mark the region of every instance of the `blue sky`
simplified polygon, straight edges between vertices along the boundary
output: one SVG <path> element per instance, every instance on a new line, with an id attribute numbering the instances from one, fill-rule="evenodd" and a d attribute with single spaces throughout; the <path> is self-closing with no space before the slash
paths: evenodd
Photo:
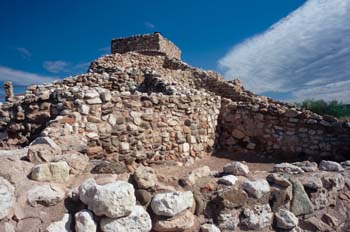
<path id="1" fill-rule="evenodd" d="M 244 44 L 252 38 L 263 33 L 276 23 L 304 4 L 306 0 L 290 0 L 286 1 L 276 0 L 263 1 L 259 0 L 211 1 L 204 0 L 200 1 L 160 1 L 108 1 L 104 0 L 96 1 L 70 1 L 66 0 L 54 1 L 35 0 L 31 1 L 1 0 L 0 5 L 1 12 L 0 17 L 0 26 L 1 30 L 0 43 L 0 81 L 10 77 L 18 84 L 28 84 L 35 82 L 50 81 L 54 79 L 85 72 L 89 62 L 98 57 L 109 52 L 109 45 L 112 38 L 158 31 L 168 38 L 181 48 L 183 60 L 194 66 L 220 71 L 229 79 L 231 75 L 240 75 L 241 73 L 231 73 L 229 58 L 236 45 Z M 277 92 L 268 88 L 258 92 L 283 99 L 288 99 L 291 95 L 290 91 L 284 92 Z M 256 74 L 252 71 L 249 75 Z"/>

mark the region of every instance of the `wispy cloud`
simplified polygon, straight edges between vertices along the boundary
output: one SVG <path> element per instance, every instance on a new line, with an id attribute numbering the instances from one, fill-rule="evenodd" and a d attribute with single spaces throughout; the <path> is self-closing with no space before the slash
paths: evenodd
<path id="1" fill-rule="evenodd" d="M 23 47 L 17 47 L 16 49 L 17 51 L 23 59 L 30 59 L 31 55 L 32 56 L 31 52 L 27 49 Z"/>
<path id="2" fill-rule="evenodd" d="M 20 85 L 28 85 L 35 84 L 48 83 L 53 81 L 57 79 L 57 78 L 46 76 L 44 76 L 37 74 L 23 71 L 9 68 L 8 67 L 0 66 L 0 81 L 11 81 L 15 84 Z"/>
<path id="3" fill-rule="evenodd" d="M 103 54 L 109 54 L 111 50 L 110 46 L 107 46 L 105 47 L 100 48 L 97 50 Z"/>
<path id="4" fill-rule="evenodd" d="M 47 70 L 48 72 L 55 73 L 65 72 L 69 71 L 68 69 L 69 63 L 64 61 L 59 60 L 57 61 L 44 61 L 43 64 L 43 68 Z"/>
<path id="5" fill-rule="evenodd" d="M 272 26 L 269 30 L 246 41 L 236 46 L 219 61 L 219 65 L 225 72 L 225 78 L 230 79 L 237 76 L 242 82 L 245 87 L 258 93 L 262 93 L 271 91 L 291 94 L 293 100 L 300 101 L 309 98 L 331 100 L 335 99 L 350 103 L 350 94 L 348 94 L 350 86 L 350 0 L 309 0 L 301 7 L 284 19 Z"/>
<path id="6" fill-rule="evenodd" d="M 149 29 L 154 29 L 155 27 L 156 26 L 152 23 L 150 22 L 146 22 L 145 21 L 144 26 Z"/>
<path id="7" fill-rule="evenodd" d="M 75 74 L 82 73 L 86 72 L 90 64 L 90 62 L 82 62 L 74 64 L 75 63 L 59 60 L 55 61 L 44 61 L 43 64 L 43 68 L 52 73 L 64 75 L 71 75 Z"/>

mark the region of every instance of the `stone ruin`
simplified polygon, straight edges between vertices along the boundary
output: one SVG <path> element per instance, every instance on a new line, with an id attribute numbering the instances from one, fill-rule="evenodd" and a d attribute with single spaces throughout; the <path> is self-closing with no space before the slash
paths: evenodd
<path id="1" fill-rule="evenodd" d="M 172 43 L 157 33 L 112 40 L 112 54 L 101 57 L 91 63 L 87 73 L 64 79 L 50 84 L 30 86 L 24 95 L 11 97 L 11 100 L 0 105 L 0 124 L 1 140 L 0 145 L 4 149 L 16 146 L 26 146 L 36 137 L 44 135 L 50 137 L 59 143 L 72 143 L 71 138 L 79 138 L 81 149 L 91 157 L 114 157 L 141 161 L 180 160 L 190 156 L 198 157 L 218 151 L 264 154 L 277 154 L 281 157 L 313 156 L 316 160 L 325 158 L 344 159 L 350 154 L 350 123 L 330 116 L 322 116 L 288 103 L 277 101 L 263 96 L 259 96 L 243 88 L 238 80 L 227 81 L 217 73 L 192 67 L 180 60 L 180 50 Z"/>
<path id="2" fill-rule="evenodd" d="M 350 231 L 350 160 L 340 163 L 324 159 L 340 160 L 349 159 L 350 143 L 350 126 L 348 121 L 341 121 L 329 116 L 321 116 L 293 105 L 257 95 L 244 89 L 238 80 L 226 81 L 217 73 L 192 67 L 180 60 L 180 50 L 159 33 L 116 39 L 112 41 L 112 54 L 101 57 L 91 63 L 87 73 L 67 78 L 48 84 L 30 86 L 25 94 L 13 95 L 11 83 L 6 83 L 7 102 L 0 104 L 0 231 L 9 232 L 118 232 L 122 231 L 141 232 L 167 232 L 171 231 L 186 232 L 272 231 L 295 232 L 324 231 Z M 236 154 L 242 154 L 245 159 L 263 156 L 263 163 L 237 162 Z M 301 161 L 291 163 L 274 163 L 291 157 Z M 212 153 L 229 157 L 208 156 Z M 318 164 L 312 160 L 323 160 Z"/>

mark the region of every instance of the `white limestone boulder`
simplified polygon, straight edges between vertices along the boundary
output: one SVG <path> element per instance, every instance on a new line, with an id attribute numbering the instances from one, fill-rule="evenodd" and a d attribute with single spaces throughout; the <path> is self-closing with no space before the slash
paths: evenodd
<path id="1" fill-rule="evenodd" d="M 243 182 L 242 186 L 245 191 L 250 195 L 254 197 L 259 199 L 259 198 L 263 197 L 266 193 L 270 192 L 270 186 L 268 182 L 264 179 L 258 179 L 260 180 L 250 181 L 249 180 L 244 182 Z"/>
<path id="2" fill-rule="evenodd" d="M 319 169 L 325 171 L 332 171 L 339 172 L 344 171 L 344 168 L 340 165 L 342 164 L 336 163 L 338 162 L 330 161 L 322 160 L 319 165 Z"/>
<path id="3" fill-rule="evenodd" d="M 135 171 L 134 175 L 134 179 L 137 184 L 138 187 L 144 189 L 146 189 L 154 187 L 157 183 L 157 177 L 154 169 L 150 167 L 139 166 Z"/>
<path id="4" fill-rule="evenodd" d="M 271 226 L 273 217 L 273 214 L 269 205 L 268 204 L 264 204 L 262 205 L 256 205 L 255 204 L 253 208 L 247 208 L 243 210 L 243 218 L 241 221 L 248 229 L 253 230 L 260 230 L 260 231 L 267 227 Z"/>
<path id="5" fill-rule="evenodd" d="M 298 224 L 298 218 L 291 212 L 285 209 L 279 209 L 279 210 L 276 214 L 275 212 L 275 217 L 276 227 L 277 227 L 281 229 L 290 230 L 297 226 Z"/>
<path id="6" fill-rule="evenodd" d="M 132 211 L 128 216 L 116 219 L 108 218 L 103 218 L 100 223 L 101 229 L 104 232 L 147 232 L 151 231 L 152 227 L 152 223 L 151 219 L 149 215 L 142 206 L 135 206 Z"/>
<path id="7" fill-rule="evenodd" d="M 101 216 L 106 216 L 112 218 L 118 218 L 127 216 L 131 213 L 133 209 L 136 204 L 136 198 L 134 193 L 135 191 L 133 186 L 127 182 L 123 181 L 118 181 L 104 185 L 97 186 L 96 191 L 91 201 L 88 202 L 88 208 L 93 211 L 96 215 Z"/>
<path id="8" fill-rule="evenodd" d="M 249 171 L 249 167 L 243 163 L 234 161 L 234 162 L 229 163 L 224 166 L 223 170 L 225 173 L 240 176 L 244 176 L 248 175 Z"/>
<path id="9" fill-rule="evenodd" d="M 78 212 L 74 215 L 75 219 L 75 231 L 78 232 L 96 232 L 97 230 L 97 224 L 94 220 L 93 215 L 89 210 L 84 209 Z"/>
<path id="10" fill-rule="evenodd" d="M 62 220 L 55 222 L 51 223 L 47 228 L 46 231 L 49 232 L 72 232 L 71 228 L 72 224 L 72 216 L 69 214 L 65 214 L 62 219 Z"/>
<path id="11" fill-rule="evenodd" d="M 67 181 L 69 177 L 69 173 L 70 169 L 68 164 L 64 161 L 60 161 L 58 162 L 53 162 L 49 163 L 39 164 L 33 167 L 31 173 L 31 177 L 33 180 L 45 182 L 58 182 L 62 183 Z"/>
<path id="12" fill-rule="evenodd" d="M 185 192 L 176 192 L 162 193 L 156 194 L 153 198 L 151 203 L 151 207 L 153 211 L 156 215 L 163 216 L 174 216 L 179 213 L 187 209 L 192 207 L 194 203 L 194 199 L 193 194 L 190 190 Z"/>
<path id="13" fill-rule="evenodd" d="M 27 191 L 27 200 L 30 205 L 34 207 L 39 206 L 37 205 L 51 206 L 55 205 L 64 199 L 65 195 L 65 193 L 63 190 L 56 186 L 44 185 L 36 185 L 31 188 L 31 189 Z"/>
<path id="14" fill-rule="evenodd" d="M 13 185 L 5 179 L 2 177 L 0 177 L 0 220 L 6 217 L 10 212 L 14 205 L 15 201 L 15 189 Z"/>

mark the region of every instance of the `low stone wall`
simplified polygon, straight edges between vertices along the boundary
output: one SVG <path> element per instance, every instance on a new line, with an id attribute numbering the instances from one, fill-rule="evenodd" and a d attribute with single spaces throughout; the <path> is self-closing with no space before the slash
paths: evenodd
<path id="1" fill-rule="evenodd" d="M 46 133 L 53 139 L 58 138 L 63 135 L 47 125 L 58 117 L 64 126 L 68 127 L 87 140 L 87 153 L 92 157 L 99 156 L 122 157 L 126 159 L 132 158 L 140 161 L 150 159 L 156 160 L 171 159 L 176 160 L 188 156 L 199 156 L 212 151 L 215 139 L 215 129 L 219 112 L 221 98 L 209 94 L 186 96 L 155 94 L 150 95 L 139 93 L 135 95 L 126 95 L 116 91 L 112 92 L 107 89 L 99 88 L 88 88 L 83 89 L 71 87 L 65 90 L 57 89 L 51 93 L 47 90 L 43 92 L 48 94 L 34 95 L 31 100 L 27 94 L 25 100 L 14 103 L 7 103 L 3 105 L 0 114 L 2 121 L 1 131 L 8 135 L 1 146 L 10 145 L 26 145 L 46 128 Z M 65 79 L 65 86 L 69 85 Z"/>
<path id="2" fill-rule="evenodd" d="M 132 96 L 114 95 L 110 102 L 100 105 L 93 105 L 83 104 L 79 106 L 86 112 L 80 111 L 82 116 L 80 126 L 86 133 L 88 140 L 88 155 L 93 156 L 104 156 L 106 152 L 115 156 L 119 156 L 121 160 L 126 159 L 135 159 L 140 161 L 147 160 L 163 160 L 167 159 L 178 160 L 189 155 L 194 156 L 200 156 L 211 151 L 215 140 L 215 129 L 220 106 L 220 98 L 211 96 L 197 96 L 183 97 L 159 95 L 147 96 Z"/>
<path id="3" fill-rule="evenodd" d="M 331 158 L 336 159 L 343 159 L 349 156 L 350 146 L 350 128 L 349 123 L 339 121 L 330 117 L 324 117 L 305 111 L 300 111 L 296 109 L 290 109 L 284 110 L 277 108 L 274 110 L 243 102 L 236 102 L 226 99 L 223 102 L 219 119 L 219 134 L 218 145 L 222 150 L 231 151 L 235 151 L 243 149 L 260 152 L 275 153 L 280 153 L 286 155 L 291 155 L 304 154 L 313 156 L 317 159 Z"/>

